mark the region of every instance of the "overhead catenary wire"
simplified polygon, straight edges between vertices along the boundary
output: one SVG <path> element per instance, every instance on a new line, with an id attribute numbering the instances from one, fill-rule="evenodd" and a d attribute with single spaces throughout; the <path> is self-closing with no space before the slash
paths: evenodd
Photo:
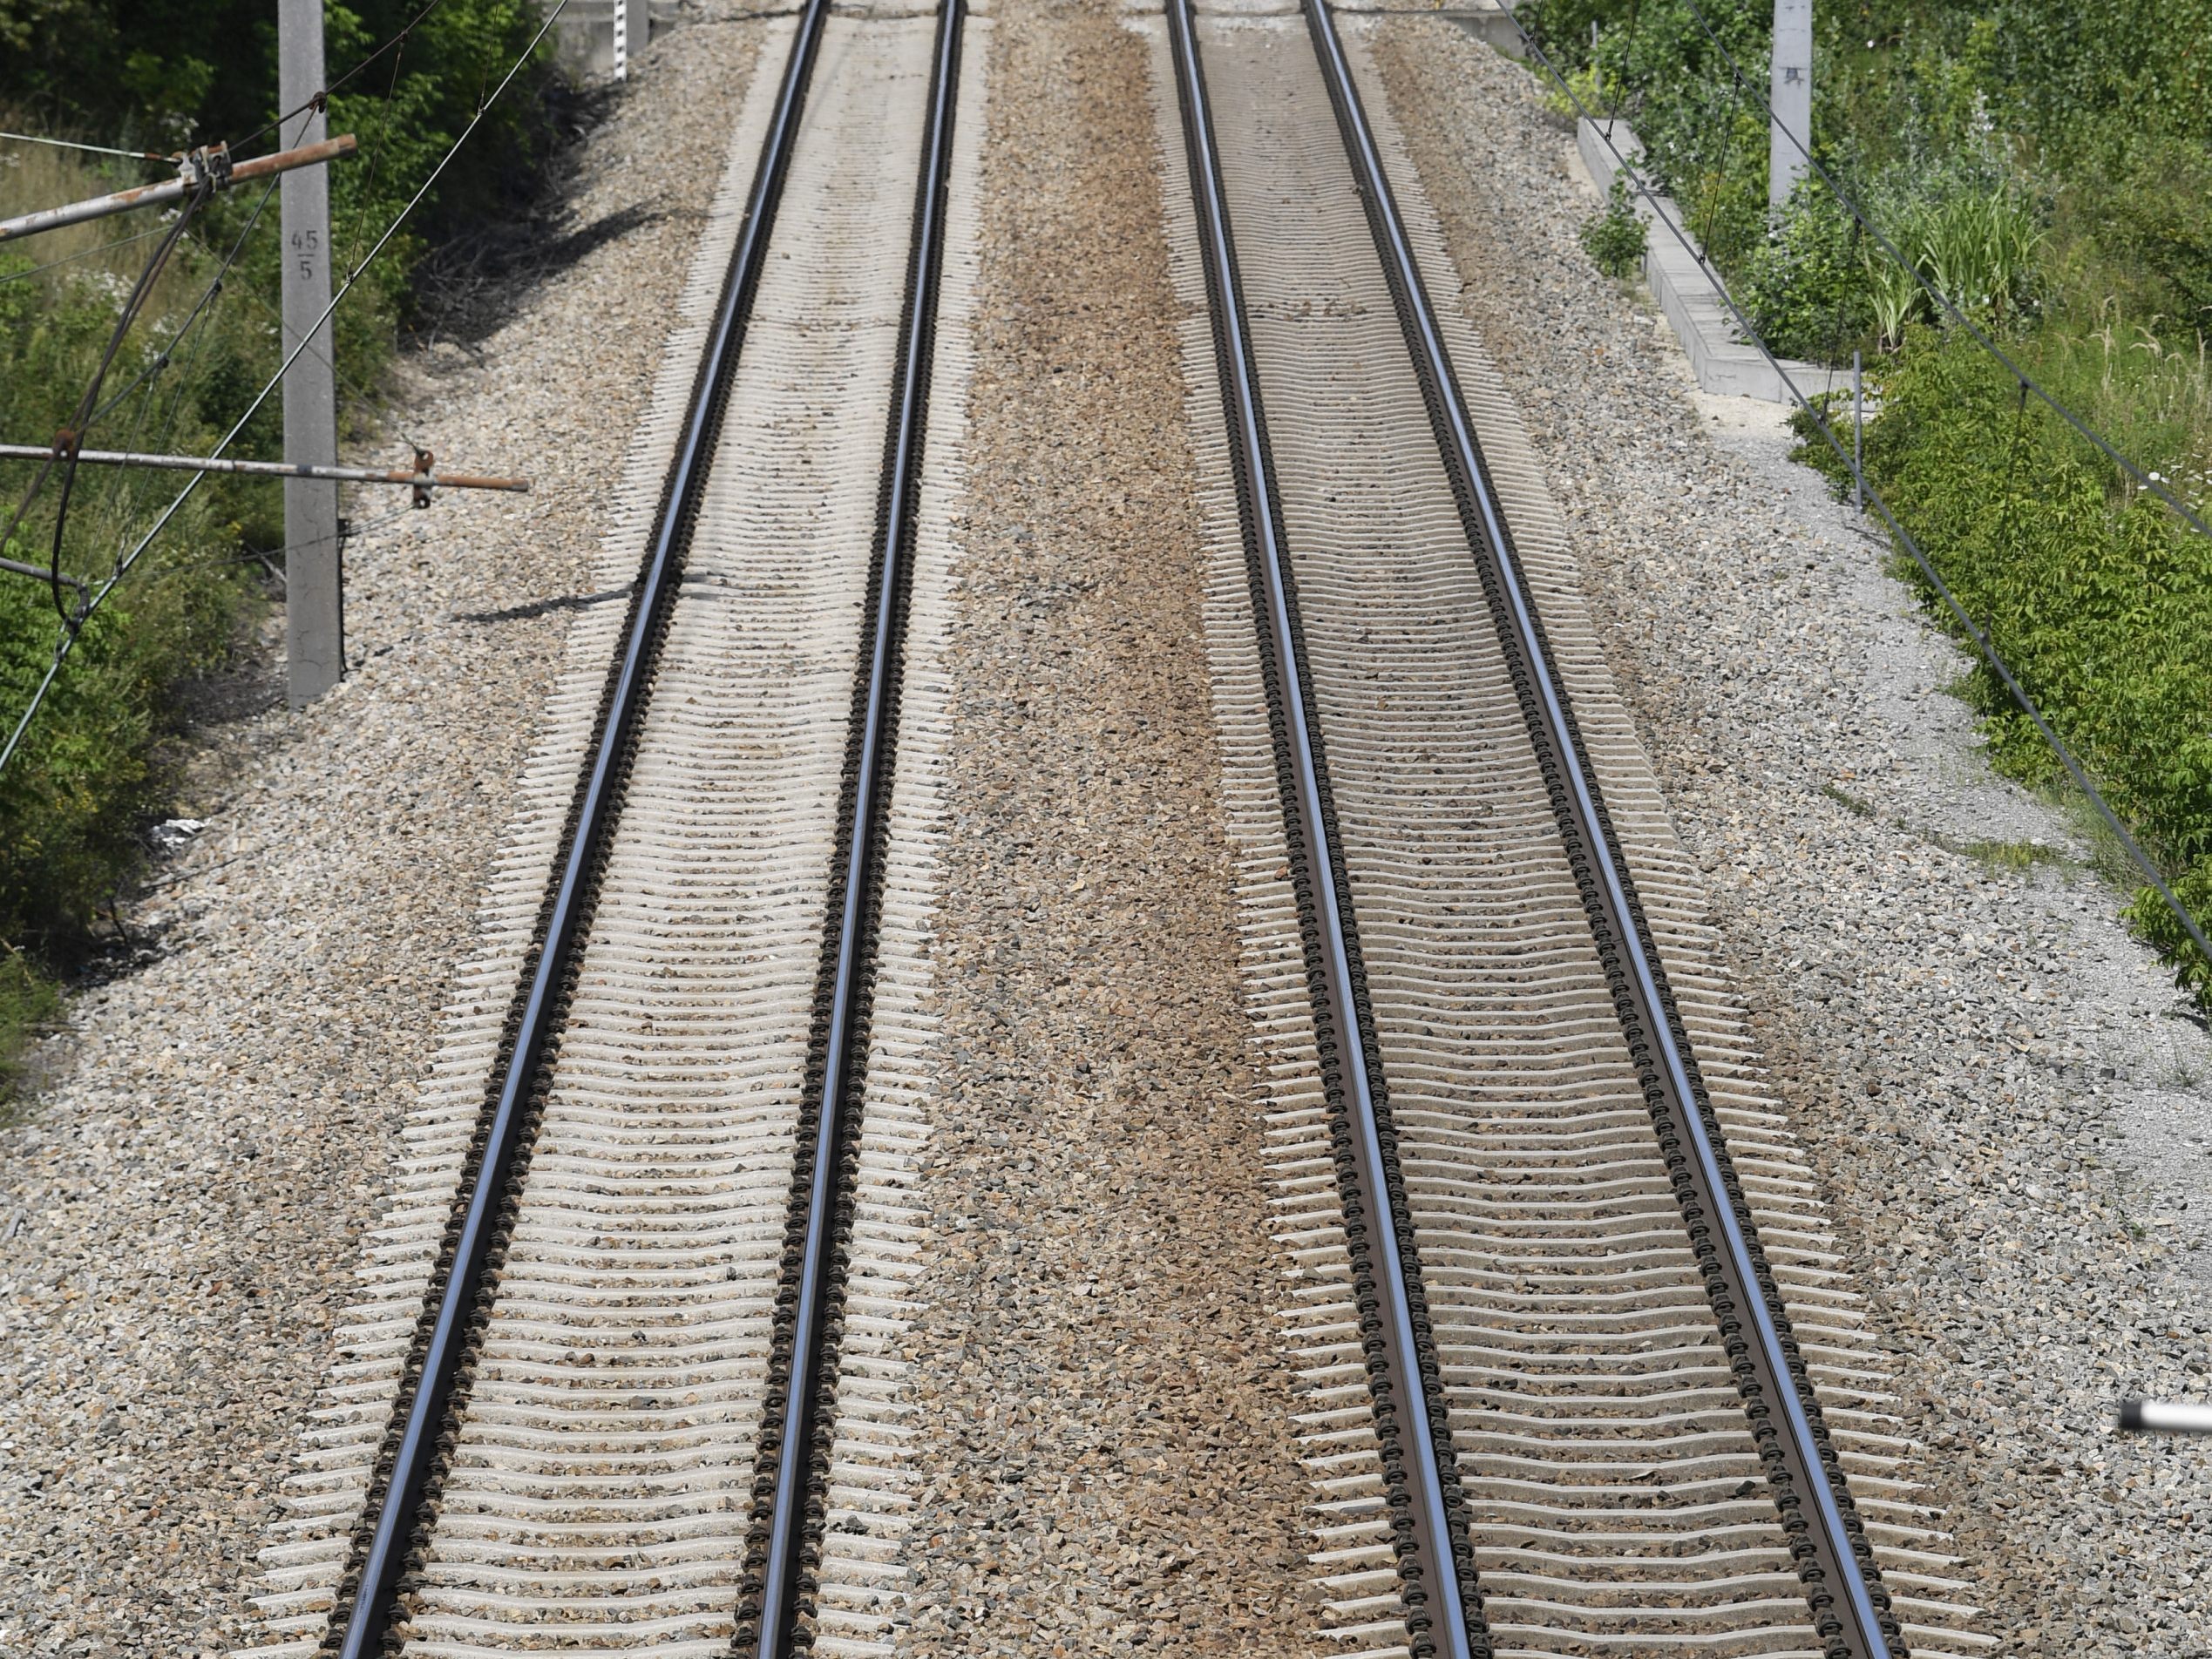
<path id="1" fill-rule="evenodd" d="M 404 44 L 413 30 L 442 5 L 445 0 L 428 0 L 399 30 L 307 99 L 231 144 L 234 151 L 256 141 L 310 110 L 327 104 L 329 95 L 343 87 L 390 51 Z M 531 51 L 544 34 L 542 29 L 533 39 Z M 521 61 L 527 61 L 527 51 Z M 507 79 L 514 71 L 509 71 Z"/>
<path id="2" fill-rule="evenodd" d="M 1989 635 L 1972 618 L 1917 539 L 1903 527 L 1833 429 L 1818 401 L 1800 387 L 1702 256 L 1685 228 L 1664 212 L 1658 194 L 1614 143 L 1608 123 L 1600 124 L 1529 29 L 1514 17 L 1526 51 L 1569 98 L 1580 117 L 1588 121 L 1653 216 L 1695 260 L 1747 340 L 1766 359 L 1889 528 L 1973 642 L 1978 652 L 2061 762 L 2062 766 L 2209 963 L 2212 961 L 2212 941 L 2154 863 L 2001 656 Z"/>
<path id="3" fill-rule="evenodd" d="M 173 155 L 84 143 L 46 136 L 0 131 L 0 140 L 24 143 L 101 155 L 127 159 L 159 165 L 169 165 L 176 159 Z"/>
<path id="4" fill-rule="evenodd" d="M 333 313 L 422 201 L 566 10 L 571 0 L 555 0 L 537 30 L 424 180 L 358 263 L 351 268 L 321 313 L 243 413 L 212 450 L 219 457 L 239 435 L 277 387 L 322 323 Z M 51 662 L 0 751 L 0 773 L 11 762 L 84 625 L 128 574 L 208 475 L 196 471 L 127 554 L 119 559 L 113 571 L 79 606 L 75 620 L 62 628 Z"/>
<path id="5" fill-rule="evenodd" d="M 1771 130 L 1779 130 L 1858 225 L 1917 285 L 1951 321 L 1961 327 L 2019 383 L 2141 485 L 2170 506 L 2200 534 L 2212 535 L 2212 525 L 2170 491 L 2158 474 L 2124 454 L 2025 372 L 1997 342 L 1876 225 L 1809 149 L 1809 133 L 1801 138 L 1775 117 L 1771 104 L 1743 71 L 1695 0 L 1683 0 L 1694 19 L 1721 56 L 1737 85 L 1766 116 Z M 1545 67 L 1564 87 L 1565 81 L 1545 57 Z M 1533 35 L 1516 19 L 1516 26 L 1533 48 Z"/>

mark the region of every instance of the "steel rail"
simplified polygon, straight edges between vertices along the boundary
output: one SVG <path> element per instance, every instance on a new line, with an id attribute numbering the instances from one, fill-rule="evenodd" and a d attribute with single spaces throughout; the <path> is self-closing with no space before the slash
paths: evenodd
<path id="1" fill-rule="evenodd" d="M 811 1162 L 801 1163 L 794 1204 L 805 1216 L 794 1301 L 789 1377 L 781 1393 L 776 1469 L 755 1649 L 760 1659 L 783 1659 L 801 1649 L 799 1622 L 809 1609 L 804 1585 L 813 1493 L 807 1466 L 815 1451 L 824 1381 L 836 1357 L 823 1351 L 841 1276 L 831 1234 L 841 1193 L 846 1120 L 854 1115 L 865 1060 L 857 1040 L 865 1027 L 867 968 L 876 941 L 877 844 L 895 762 L 895 697 L 919 499 L 967 0 L 942 0 L 933 45 L 931 87 L 880 496 L 877 573 L 867 626 L 871 642 L 865 677 L 849 840 L 845 854 L 834 969 L 828 1000 L 822 1078 L 812 1127 Z"/>
<path id="2" fill-rule="evenodd" d="M 1407 1452 L 1395 1473 L 1407 1491 L 1406 1512 L 1393 1529 L 1401 1537 L 1399 1568 L 1415 1653 L 1434 1650 L 1460 1659 L 1487 1650 L 1477 1608 L 1462 1593 L 1462 1568 L 1471 1583 L 1472 1566 L 1457 1559 L 1451 1512 L 1457 1480 L 1442 1462 L 1446 1452 L 1418 1358 L 1425 1341 L 1408 1294 L 1412 1222 L 1399 1211 L 1390 1160 L 1386 1155 L 1356 992 L 1320 753 L 1309 717 L 1284 532 L 1216 141 L 1190 0 L 1166 0 L 1166 15 L 1215 332 L 1225 415 L 1232 431 L 1243 533 L 1265 589 L 1264 647 L 1274 674 L 1295 791 L 1294 810 L 1323 972 L 1314 996 L 1324 1059 L 1333 1052 L 1350 1122 L 1359 1199 L 1347 1203 L 1347 1236 L 1361 1232 L 1372 1249 L 1379 1340 L 1367 1343 L 1378 1423 L 1404 1437 Z M 1374 1224 L 1362 1227 L 1358 1210 L 1380 1211 Z"/>
<path id="3" fill-rule="evenodd" d="M 527 1106 L 559 1012 L 594 871 L 619 809 L 620 775 L 633 734 L 634 718 L 657 655 L 662 621 L 678 585 L 725 399 L 763 271 L 830 0 L 808 0 L 797 26 L 716 315 L 706 344 L 620 660 L 564 853 L 541 945 L 485 1135 L 484 1148 L 381 1506 L 337 1650 L 338 1659 L 370 1659 L 381 1651 L 430 1478 L 440 1455 L 440 1438 L 519 1146 Z"/>
<path id="4" fill-rule="evenodd" d="M 1564 784 L 1571 820 L 1570 846 L 1580 843 L 1579 884 L 1594 876 L 1600 915 L 1592 918 L 1602 957 L 1611 949 L 1628 971 L 1622 1022 L 1639 1071 L 1655 1073 L 1666 1111 L 1691 1146 L 1690 1195 L 1682 1207 L 1693 1229 L 1701 1218 L 1720 1234 L 1719 1283 L 1707 1272 L 1717 1313 L 1737 1310 L 1748 1323 L 1760 1396 L 1781 1414 L 1781 1461 L 1789 1488 L 1774 1480 L 1779 1507 L 1802 1518 L 1821 1580 L 1807 1582 L 1816 1629 L 1832 1649 L 1839 1635 L 1851 1655 L 1890 1659 L 1903 1645 L 1864 1538 L 1848 1525 L 1837 1487 L 1843 1480 L 1818 1424 L 1820 1407 L 1794 1358 L 1779 1296 L 1771 1296 L 1754 1223 L 1732 1201 L 1733 1168 L 1683 1032 L 1664 967 L 1645 927 L 1632 876 L 1612 834 L 1596 773 L 1582 744 L 1565 686 L 1553 661 L 1462 394 L 1327 0 L 1303 0 L 1314 48 L 1337 112 L 1352 166 L 1473 547 L 1505 600 L 1496 620 L 1534 696 L 1532 736 L 1555 789 Z M 1755 1436 L 1764 1409 L 1747 1395 Z"/>

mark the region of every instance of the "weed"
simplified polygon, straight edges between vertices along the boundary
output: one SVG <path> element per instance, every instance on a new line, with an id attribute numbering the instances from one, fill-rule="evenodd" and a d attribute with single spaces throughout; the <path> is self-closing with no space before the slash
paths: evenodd
<path id="1" fill-rule="evenodd" d="M 1585 220 L 1578 234 L 1584 248 L 1601 272 L 1618 281 L 1633 277 L 1641 267 L 1647 247 L 1647 227 L 1635 211 L 1625 171 L 1613 178 L 1605 211 Z"/>
<path id="2" fill-rule="evenodd" d="M 1871 803 L 1846 791 L 1836 784 L 1824 782 L 1818 786 L 1821 793 L 1843 808 L 1854 816 L 1863 819 L 1872 819 L 1876 815 L 1876 809 Z"/>
<path id="3" fill-rule="evenodd" d="M 1925 831 L 1927 841 L 1950 853 L 1974 860 L 1988 870 L 2022 873 L 2039 865 L 2065 866 L 2072 862 L 2064 851 L 2039 843 L 1982 838 L 1955 837 L 1940 831 Z"/>

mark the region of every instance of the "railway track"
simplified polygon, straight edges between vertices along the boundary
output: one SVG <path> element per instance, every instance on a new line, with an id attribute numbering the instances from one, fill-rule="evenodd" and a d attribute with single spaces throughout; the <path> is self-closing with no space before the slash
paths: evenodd
<path id="1" fill-rule="evenodd" d="M 1412 175 L 1391 131 L 1368 116 L 1376 77 L 1324 3 L 1197 10 L 1168 0 L 1164 49 L 1190 206 L 1181 281 L 1208 337 L 1189 341 L 1195 416 L 1226 426 L 1214 470 L 1215 520 L 1236 553 L 1218 567 L 1216 667 L 1252 867 L 1246 903 L 1275 940 L 1252 965 L 1255 1009 L 1298 1069 L 1277 1087 L 1286 1236 L 1307 1292 L 1296 1320 L 1313 1404 L 1308 1442 L 1321 1504 L 1325 1593 L 1343 1640 L 1422 1655 L 1641 1650 L 1863 1656 L 1978 1649 L 1928 1516 L 1903 1502 L 1875 1351 L 1833 1268 L 1803 1163 L 1740 1063 L 1741 1023 L 1695 926 L 1703 909 L 1598 656 L 1524 435 L 1449 298 L 1458 288 L 1434 220 L 1402 208 L 1393 184 Z"/>
<path id="2" fill-rule="evenodd" d="M 1150 42 L 1193 434 L 1211 534 L 1207 633 L 1286 1263 L 1326 1649 L 1368 1655 L 1671 1653 L 1859 1659 L 1982 1650 L 1937 1533 L 1903 1476 L 1886 1364 L 1841 1273 L 1803 1156 L 1757 1078 L 1703 906 L 1582 606 L 1565 534 L 1510 401 L 1455 305 L 1451 261 L 1391 125 L 1363 32 L 1315 0 L 1205 12 L 1170 0 L 1126 24 Z M 769 34 L 606 559 L 632 606 L 580 625 L 470 974 L 278 1540 L 264 1554 L 265 1652 L 456 1658 L 521 1650 L 892 1653 L 913 1448 L 901 1426 L 908 1297 L 926 1232 L 906 1196 L 929 1130 L 930 912 L 947 718 L 936 653 L 950 613 L 980 88 L 965 7 L 842 10 L 813 0 Z"/>
<path id="3" fill-rule="evenodd" d="M 873 1651 L 900 1510 L 895 1362 L 882 1355 L 912 1264 L 900 1172 L 926 1131 L 899 1051 L 913 1040 L 927 970 L 911 935 L 928 884 L 934 737 L 943 700 L 929 667 L 946 606 L 945 502 L 965 383 L 933 395 L 956 148 L 972 183 L 974 141 L 960 132 L 966 8 L 840 11 L 813 0 L 781 29 L 781 73 L 757 85 L 739 129 L 758 149 L 743 198 L 727 184 L 689 301 L 700 322 L 672 349 L 698 364 L 680 412 L 667 393 L 634 473 L 666 457 L 655 506 L 632 479 L 634 598 L 617 639 L 584 641 L 611 662 L 583 732 L 556 730 L 539 780 L 578 779 L 539 869 L 550 877 L 519 958 L 488 976 L 512 992 L 492 1053 L 474 1031 L 447 1058 L 482 1079 L 475 1110 L 418 1113 L 416 1130 L 436 1145 L 383 1244 L 398 1281 L 357 1317 L 324 1417 L 329 1454 L 295 1500 L 292 1539 L 268 1552 L 267 1620 L 281 1647 L 340 1655 L 495 1653 L 553 1645 L 671 1654 Z M 952 405 L 941 455 L 929 433 Z"/>

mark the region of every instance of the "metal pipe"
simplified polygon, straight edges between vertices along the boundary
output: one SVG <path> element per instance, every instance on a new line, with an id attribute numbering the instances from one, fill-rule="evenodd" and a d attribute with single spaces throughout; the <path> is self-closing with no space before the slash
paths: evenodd
<path id="1" fill-rule="evenodd" d="M 2118 1410 L 2118 1426 L 2121 1431 L 2190 1434 L 2212 1434 L 2212 1405 L 2128 1398 L 2120 1400 Z"/>
<path id="2" fill-rule="evenodd" d="M 232 165 L 221 146 L 194 152 L 205 171 L 203 179 L 186 176 L 0 220 L 0 242 L 147 207 L 179 201 L 204 184 L 218 188 L 280 174 L 353 154 L 357 147 L 355 135 L 349 135 Z"/>
<path id="3" fill-rule="evenodd" d="M 343 1609 L 336 1659 L 372 1659 L 380 1655 L 444 1422 L 527 1110 L 573 958 L 600 846 L 618 815 L 619 779 L 641 692 L 652 670 L 662 613 L 679 584 L 697 500 L 710 470 L 712 442 L 747 329 L 830 0 L 807 0 L 789 58 L 724 288 L 679 440 L 600 733 L 581 782 L 575 822 L 560 855 L 546 930 L 487 1125 L 477 1180 L 468 1194 L 449 1276 L 438 1290 L 428 1344 L 368 1544 L 354 1602 Z"/>
<path id="4" fill-rule="evenodd" d="M 1667 1113 L 1690 1146 L 1686 1168 L 1700 1211 L 1718 1236 L 1718 1265 L 1727 1303 L 1745 1324 L 1754 1373 L 1777 1423 L 1782 1466 L 1804 1515 L 1817 1567 L 1833 1593 L 1832 1611 L 1852 1652 L 1867 1659 L 1890 1659 L 1891 1650 L 1874 1598 L 1875 1568 L 1856 1552 L 1823 1458 L 1816 1399 L 1799 1394 L 1783 1331 L 1762 1290 L 1757 1242 L 1729 1198 L 1729 1155 L 1706 1127 L 1696 1060 L 1675 1030 L 1665 967 L 1638 924 L 1641 914 L 1625 860 L 1612 837 L 1595 770 L 1579 740 L 1563 679 L 1550 657 L 1537 613 L 1474 430 L 1473 423 L 1327 0 L 1305 0 L 1312 37 L 1337 110 L 1380 256 L 1399 306 L 1407 346 L 1427 387 L 1440 451 L 1453 478 L 1473 549 L 1495 578 L 1503 602 L 1497 620 L 1509 650 L 1523 664 L 1532 694 L 1531 737 L 1540 757 L 1557 761 L 1572 831 L 1586 852 L 1608 943 L 1618 948 L 1632 1019 Z"/>
<path id="5" fill-rule="evenodd" d="M 129 465 L 175 471 L 204 471 L 272 477 L 301 477 L 352 483 L 528 492 L 530 479 L 464 473 L 437 473 L 401 469 L 378 470 L 355 467 L 297 464 L 218 457 L 180 457 L 136 451 L 77 450 L 75 459 L 81 464 Z M 0 460 L 41 460 L 64 457 L 51 446 L 0 444 Z"/>
<path id="6" fill-rule="evenodd" d="M 1402 1474 L 1411 1554 L 1399 1570 L 1419 1583 L 1418 1606 L 1408 1585 L 1406 1621 L 1416 1639 L 1425 1632 L 1448 1659 L 1468 1659 L 1473 1649 L 1455 1553 L 1432 1411 L 1418 1361 L 1419 1336 L 1408 1290 L 1408 1262 L 1401 1249 L 1401 1218 L 1395 1215 L 1347 948 L 1348 924 L 1339 909 L 1338 858 L 1325 816 L 1320 761 L 1307 717 L 1279 507 L 1274 495 L 1265 424 L 1202 64 L 1189 0 L 1168 0 L 1166 10 L 1202 250 L 1214 314 L 1224 401 L 1238 462 L 1238 500 L 1247 547 L 1255 556 L 1266 594 L 1265 644 L 1276 675 L 1294 780 L 1296 811 L 1324 974 L 1316 1020 L 1332 1027 L 1372 1260 L 1383 1372 L 1372 1385 L 1390 1394 L 1391 1416 L 1403 1438 Z"/>
<path id="7" fill-rule="evenodd" d="M 33 578 L 43 583 L 49 583 L 56 579 L 57 573 L 51 568 L 0 556 L 0 570 Z M 60 582 L 78 590 L 81 593 L 88 591 L 86 584 L 81 579 L 66 572 L 60 572 L 58 577 Z"/>

